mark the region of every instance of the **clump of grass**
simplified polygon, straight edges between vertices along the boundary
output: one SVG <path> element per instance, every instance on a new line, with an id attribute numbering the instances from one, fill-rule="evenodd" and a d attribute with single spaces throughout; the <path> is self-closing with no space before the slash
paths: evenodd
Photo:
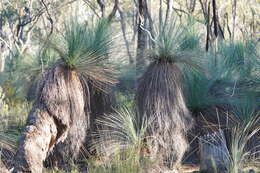
<path id="1" fill-rule="evenodd" d="M 145 135 L 146 130 L 147 126 L 144 122 L 139 122 L 134 113 L 129 109 L 125 107 L 123 107 L 116 110 L 114 111 L 116 112 L 109 115 L 106 115 L 98 119 L 97 120 L 97 124 L 100 125 L 101 129 L 99 129 L 97 134 L 92 134 L 97 137 L 96 138 L 97 140 L 91 146 L 95 149 L 99 148 L 100 153 L 106 153 L 106 150 L 112 153 L 117 153 L 118 151 L 126 149 L 130 147 L 136 148 L 139 150 L 141 149 Z M 105 150 L 102 149 L 105 145 Z M 141 123 L 143 124 L 138 124 Z"/>
<path id="2" fill-rule="evenodd" d="M 97 133 L 93 134 L 96 140 L 92 145 L 92 149 L 94 149 L 97 151 L 97 155 L 101 160 L 102 164 L 98 166 L 90 163 L 89 167 L 89 171 L 92 173 L 96 172 L 115 173 L 121 173 L 125 172 L 132 173 L 138 173 L 143 169 L 141 163 L 141 162 L 146 160 L 142 152 L 145 147 L 144 143 L 146 130 L 147 126 L 143 120 L 142 124 L 137 120 L 135 115 L 129 108 L 123 107 L 116 110 L 114 114 L 106 115 L 97 120 L 98 125 L 99 124 L 100 128 Z"/>
<path id="3" fill-rule="evenodd" d="M 193 69 L 183 68 L 183 72 L 185 77 L 184 84 L 186 98 L 189 109 L 193 112 L 202 111 L 206 109 L 211 109 L 216 106 L 235 112 L 235 115 L 243 121 L 251 117 L 245 117 L 250 115 L 256 111 L 259 100 L 259 81 L 256 77 L 260 74 L 257 68 L 259 65 L 258 53 L 256 49 L 257 44 L 253 41 L 245 41 L 244 43 L 240 42 L 236 43 L 222 42 L 221 41 L 216 51 L 212 51 L 205 54 L 205 56 L 200 59 L 202 70 L 200 71 L 194 71 Z M 245 113 L 246 111 L 250 113 Z"/>
<path id="4" fill-rule="evenodd" d="M 225 158 L 226 165 L 214 165 L 215 161 L 212 157 L 214 171 L 221 168 L 217 166 L 224 166 L 227 173 L 246 173 L 246 170 L 259 170 L 260 156 L 259 151 L 260 153 L 259 133 L 260 135 L 260 122 L 259 113 L 251 115 L 249 121 L 232 120 L 227 117 L 227 123 L 224 129 L 220 123 L 218 129 L 224 131 L 223 136 L 213 136 L 213 141 L 204 141 L 210 145 L 216 145 L 215 142 L 218 141 L 228 141 L 226 142 L 222 143 L 226 145 L 221 147 L 223 148 L 218 148 L 220 153 L 223 154 L 223 158 Z M 206 122 L 209 127 L 215 132 L 216 128 L 211 126 L 210 122 Z M 227 116 L 232 117 L 239 117 L 236 115 L 232 115 L 227 113 Z"/>
<path id="5" fill-rule="evenodd" d="M 102 165 L 89 164 L 89 172 L 92 173 L 126 173 L 124 172 L 131 173 L 140 173 L 143 169 L 139 162 L 137 162 L 136 157 L 137 154 L 132 151 L 128 150 L 130 151 L 125 151 L 122 153 L 118 153 L 117 155 L 113 155 L 113 157 L 111 157 L 109 162 L 106 162 L 106 164 Z"/>
<path id="6" fill-rule="evenodd" d="M 10 101 L 8 100 L 13 98 L 9 98 L 7 99 L 5 98 L 5 94 L 1 88 L 0 89 L 0 130 L 3 131 L 10 128 L 10 129 L 14 127 L 19 129 L 20 128 L 24 125 L 30 108 L 31 106 L 31 104 L 25 101 L 23 102 L 18 102 Z"/>
<path id="7" fill-rule="evenodd" d="M 21 135 L 21 129 L 24 125 L 30 108 L 30 104 L 26 102 L 22 103 L 23 102 L 16 102 L 15 105 L 13 101 L 11 102 L 5 99 L 5 96 L 3 92 L 0 87 L 0 160 L 2 160 L 6 163 L 11 161 L 17 149 L 18 145 L 18 140 Z M 0 163 L 0 165 L 2 164 L 4 163 Z"/>
<path id="8" fill-rule="evenodd" d="M 259 150 L 259 140 L 260 124 L 259 113 L 254 116 L 249 121 L 241 123 L 239 123 L 234 127 L 231 129 L 230 144 L 230 160 L 229 173 L 239 173 L 242 171 L 240 170 L 245 170 L 246 168 L 251 166 L 255 167 L 255 166 L 259 168 L 260 159 Z M 249 145 L 251 140 L 253 143 L 251 141 L 251 145 Z"/>

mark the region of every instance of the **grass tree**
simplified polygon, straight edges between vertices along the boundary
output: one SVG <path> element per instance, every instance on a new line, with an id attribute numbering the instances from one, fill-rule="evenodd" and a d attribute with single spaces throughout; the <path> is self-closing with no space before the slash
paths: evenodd
<path id="1" fill-rule="evenodd" d="M 90 97 L 90 85 L 98 90 L 106 91 L 107 86 L 114 84 L 115 80 L 112 76 L 113 72 L 107 65 L 107 56 L 110 52 L 111 45 L 112 41 L 108 22 L 105 20 L 100 21 L 95 27 L 91 27 L 85 24 L 81 24 L 75 20 L 72 20 L 65 25 L 65 33 L 57 36 L 48 43 L 51 48 L 56 52 L 59 58 L 56 63 L 45 72 L 38 82 L 36 97 L 33 107 L 29 115 L 25 129 L 20 141 L 19 147 L 15 157 L 15 167 L 13 172 L 24 172 L 29 171 L 35 173 L 42 172 L 43 162 L 54 148 L 62 159 L 56 160 L 61 164 L 69 158 L 74 160 L 78 156 L 83 142 L 84 142 L 89 125 L 90 107 L 91 102 Z"/>
<path id="2" fill-rule="evenodd" d="M 139 81 L 136 96 L 136 105 L 139 118 L 140 117 L 147 117 L 148 124 L 147 135 L 152 137 L 147 140 L 148 146 L 151 146 L 150 153 L 156 158 L 160 157 L 168 166 L 173 167 L 179 164 L 188 146 L 186 138 L 186 133 L 192 126 L 193 120 L 186 105 L 183 93 L 182 80 L 182 68 L 187 67 L 195 69 L 199 66 L 194 63 L 195 54 L 190 51 L 188 52 L 183 49 L 183 45 L 186 40 L 185 37 L 185 29 L 182 28 L 175 23 L 173 23 L 160 30 L 156 39 L 155 38 L 156 47 L 152 50 L 148 52 L 148 56 L 151 60 L 150 64 Z"/>

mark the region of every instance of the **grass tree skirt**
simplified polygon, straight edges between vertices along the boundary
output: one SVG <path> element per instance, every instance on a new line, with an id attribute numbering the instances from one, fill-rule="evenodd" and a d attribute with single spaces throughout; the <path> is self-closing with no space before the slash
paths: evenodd
<path id="1" fill-rule="evenodd" d="M 138 113 L 144 121 L 144 117 L 148 123 L 147 135 L 150 137 L 147 140 L 148 146 L 151 146 L 150 150 L 152 158 L 158 159 L 159 156 L 162 162 L 166 163 L 169 167 L 173 167 L 180 162 L 188 146 L 186 138 L 186 131 L 190 129 L 192 124 L 193 120 L 186 106 L 182 92 L 180 70 L 175 64 L 166 60 L 159 60 L 152 63 L 141 78 L 136 95 L 136 102 Z"/>
<path id="2" fill-rule="evenodd" d="M 85 103 L 85 93 L 82 84 L 76 72 L 67 69 L 58 63 L 54 67 L 47 71 L 39 83 L 36 101 L 29 115 L 26 127 L 23 136 L 20 141 L 19 147 L 15 157 L 15 166 L 13 173 L 30 171 L 33 173 L 38 173 L 42 172 L 43 162 L 54 147 L 60 147 L 66 149 L 66 154 L 73 153 L 73 157 L 77 155 L 81 144 L 85 137 L 85 128 L 87 128 L 88 116 L 88 109 Z"/>
<path id="3" fill-rule="evenodd" d="M 88 116 L 83 115 L 76 118 L 74 120 L 75 123 L 71 124 L 71 126 L 69 130 L 67 138 L 63 141 L 58 143 L 53 150 L 45 162 L 47 167 L 54 167 L 58 168 L 62 170 L 69 171 L 71 170 L 71 164 L 79 157 L 81 149 L 81 146 L 82 148 L 84 143 L 87 135 L 87 131 L 89 126 L 88 123 Z"/>

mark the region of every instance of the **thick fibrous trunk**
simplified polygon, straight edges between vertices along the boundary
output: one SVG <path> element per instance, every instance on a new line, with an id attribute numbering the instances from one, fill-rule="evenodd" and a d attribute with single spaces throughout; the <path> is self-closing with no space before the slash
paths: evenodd
<path id="1" fill-rule="evenodd" d="M 57 136 L 57 127 L 53 117 L 49 115 L 47 111 L 44 106 L 36 105 L 31 112 L 29 116 L 28 122 L 19 146 L 18 150 L 16 154 L 15 165 L 15 170 L 12 172 L 23 172 L 30 171 L 36 173 L 42 172 L 43 164 L 44 159 L 47 157 L 48 152 L 51 148 L 55 141 Z"/>
<path id="2" fill-rule="evenodd" d="M 69 130 L 67 138 L 63 141 L 57 144 L 50 155 L 47 159 L 47 165 L 54 167 L 57 167 L 63 170 L 70 171 L 71 167 L 71 163 L 76 160 L 79 156 L 81 147 L 82 147 L 85 141 L 86 136 L 88 128 L 89 119 L 84 115 L 78 117 L 74 119 L 74 122 L 71 126 Z"/>
<path id="3" fill-rule="evenodd" d="M 136 100 L 136 105 L 138 109 L 138 112 L 141 117 L 145 116 L 148 121 L 148 128 L 147 135 L 153 137 L 147 139 L 148 145 L 152 147 L 150 150 L 153 157 L 157 159 L 166 159 L 167 166 L 173 167 L 180 162 L 188 146 L 186 138 L 186 131 L 191 128 L 193 121 L 192 117 L 190 115 L 185 103 L 181 85 L 181 79 L 180 75 L 181 73 L 177 66 L 172 63 L 164 62 L 153 62 L 148 68 L 141 79 L 137 89 Z"/>
<path id="4" fill-rule="evenodd" d="M 79 152 L 79 148 L 84 140 L 88 121 L 88 105 L 85 105 L 85 98 L 87 98 L 86 94 L 88 94 L 88 89 L 89 88 L 84 88 L 76 72 L 70 71 L 61 65 L 57 63 L 52 69 L 48 70 L 42 79 L 39 83 L 36 99 L 36 101 L 29 115 L 27 124 L 23 136 L 20 141 L 20 145 L 15 157 L 15 168 L 13 172 L 24 172 L 29 171 L 33 173 L 38 173 L 42 172 L 43 162 L 54 147 L 62 146 L 64 152 L 63 156 L 67 154 L 73 159 Z"/>

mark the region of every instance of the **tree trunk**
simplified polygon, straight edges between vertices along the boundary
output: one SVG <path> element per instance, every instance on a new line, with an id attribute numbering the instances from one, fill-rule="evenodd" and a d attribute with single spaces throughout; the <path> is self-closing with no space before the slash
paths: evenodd
<path id="1" fill-rule="evenodd" d="M 97 2 L 99 5 L 101 12 L 102 17 L 105 17 L 105 4 L 104 0 L 97 0 Z"/>
<path id="2" fill-rule="evenodd" d="M 54 119 L 42 105 L 35 105 L 29 116 L 27 125 L 25 130 L 15 157 L 15 166 L 14 173 L 23 172 L 27 172 L 31 171 L 33 173 L 38 173 L 42 172 L 43 166 L 43 162 L 47 156 L 48 152 L 50 151 L 54 144 L 57 137 L 58 129 L 57 131 L 57 126 Z"/>
<path id="3" fill-rule="evenodd" d="M 5 54 L 6 50 L 5 50 L 7 46 L 6 47 L 5 43 L 1 42 L 0 45 L 0 53 L 1 51 L 0 55 L 0 59 L 1 57 L 0 62 L 0 72 L 3 72 L 5 67 L 5 60 L 6 56 Z M 0 13 L 0 37 L 2 40 L 3 36 L 3 17 Z"/>
<path id="4" fill-rule="evenodd" d="M 0 159 L 0 173 L 9 173 L 11 171 L 8 171 L 8 170 L 5 166 L 1 161 Z"/>
<path id="5" fill-rule="evenodd" d="M 217 9 L 216 2 L 217 1 L 213 0 L 212 7 L 213 13 L 212 11 L 213 15 L 213 19 L 214 27 L 214 31 L 215 37 L 218 37 L 218 22 Z"/>
<path id="6" fill-rule="evenodd" d="M 229 152 L 227 148 L 226 140 L 224 134 L 225 133 L 221 130 L 217 132 L 203 136 L 199 141 L 200 161 L 200 166 L 201 166 L 200 170 L 205 172 L 216 173 L 220 172 L 222 173 L 226 172 L 229 166 L 229 160 L 228 155 L 229 157 Z"/>
<path id="7" fill-rule="evenodd" d="M 171 20 L 172 16 L 173 1 L 174 0 L 167 0 L 167 7 L 165 19 L 164 26 L 164 28 L 168 25 L 170 20 Z"/>
<path id="8" fill-rule="evenodd" d="M 124 37 L 125 44 L 127 51 L 127 53 L 129 57 L 129 63 L 132 64 L 134 63 L 134 59 L 131 54 L 130 47 L 130 45 L 126 36 L 126 24 L 125 19 L 126 21 L 124 13 L 119 5 L 118 6 L 118 11 L 120 15 L 120 20 L 121 28 L 123 35 L 123 39 Z"/>
<path id="9" fill-rule="evenodd" d="M 159 26 L 160 29 L 163 24 L 163 20 L 162 22 L 163 19 L 162 12 L 162 0 L 160 0 L 159 14 L 159 24 L 160 28 Z"/>
<path id="10" fill-rule="evenodd" d="M 211 34 L 211 30 L 210 17 L 210 1 L 208 4 L 208 11 L 206 16 L 204 17 L 207 17 L 206 20 L 207 33 L 206 36 L 206 51 L 208 51 L 211 43 L 211 36 L 210 38 Z"/>
<path id="11" fill-rule="evenodd" d="M 147 19 L 147 1 L 145 0 L 139 0 L 138 2 L 139 14 L 138 31 L 137 51 L 136 62 L 137 70 L 141 70 L 145 65 L 146 63 L 144 55 L 144 51 L 146 50 L 147 46 L 147 35 L 143 29 L 141 28 L 145 27 L 144 28 L 146 27 Z"/>
<path id="12" fill-rule="evenodd" d="M 235 36 L 235 32 L 236 20 L 236 16 L 237 4 L 237 0 L 233 0 L 232 9 L 233 22 L 232 27 L 232 39 L 231 37 L 232 42 L 234 42 Z"/>
<path id="13" fill-rule="evenodd" d="M 39 81 L 36 99 L 37 99 L 29 115 L 25 131 L 20 141 L 19 148 L 15 157 L 15 168 L 13 173 L 29 171 L 33 173 L 42 173 L 43 162 L 56 145 L 56 148 L 62 148 L 63 153 L 59 159 L 69 158 L 74 159 L 79 154 L 79 150 L 85 139 L 86 128 L 88 127 L 89 109 L 89 105 L 85 105 L 87 97 L 89 99 L 89 92 L 88 88 L 84 88 L 82 83 L 76 72 L 65 69 L 62 65 L 56 64 L 52 69 L 48 70 L 41 80 Z"/>

